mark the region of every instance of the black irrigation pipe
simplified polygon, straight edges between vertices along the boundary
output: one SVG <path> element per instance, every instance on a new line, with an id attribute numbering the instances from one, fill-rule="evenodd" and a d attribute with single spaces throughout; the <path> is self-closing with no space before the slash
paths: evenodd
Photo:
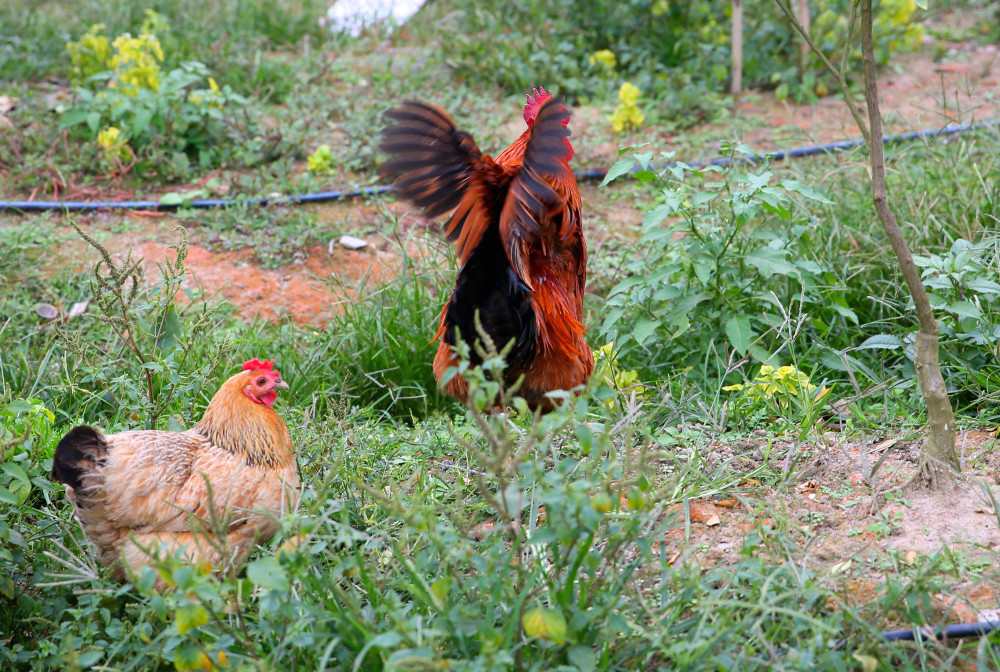
<path id="1" fill-rule="evenodd" d="M 145 210 L 168 211 L 182 208 L 206 209 L 237 206 L 265 206 L 275 204 L 299 204 L 321 203 L 356 197 L 384 194 L 394 189 L 387 184 L 345 191 L 332 191 L 267 198 L 207 199 L 193 200 L 177 204 L 162 204 L 158 201 L 73 202 L 0 201 L 0 212 L 13 211 L 21 213 L 51 211 L 76 212 L 91 212 L 101 210 Z M 758 163 L 769 160 L 774 161 L 813 156 L 852 149 L 864 144 L 863 138 L 780 150 L 738 159 Z M 890 145 L 921 138 L 937 138 L 1000 125 L 1000 118 L 974 124 L 950 125 L 940 129 L 931 129 L 894 134 L 883 137 L 883 144 Z M 732 157 L 722 157 L 711 160 L 699 160 L 687 164 L 696 168 L 708 166 L 726 166 L 732 162 Z M 603 180 L 608 171 L 598 170 L 576 171 L 577 180 Z M 664 165 L 674 165 L 679 162 L 672 162 Z"/>
<path id="2" fill-rule="evenodd" d="M 1000 621 L 983 621 L 979 622 L 955 624 L 939 628 L 931 628 L 927 626 L 884 632 L 880 636 L 887 641 L 894 641 L 913 640 L 917 641 L 930 640 L 965 639 L 987 635 L 1000 627 Z"/>

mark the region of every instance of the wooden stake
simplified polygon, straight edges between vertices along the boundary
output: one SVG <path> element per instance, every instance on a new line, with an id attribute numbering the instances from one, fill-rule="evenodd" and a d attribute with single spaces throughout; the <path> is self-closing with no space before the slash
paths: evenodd
<path id="1" fill-rule="evenodd" d="M 742 0 L 732 0 L 732 58 L 731 81 L 731 93 L 738 94 L 742 92 L 743 40 L 743 11 Z"/>

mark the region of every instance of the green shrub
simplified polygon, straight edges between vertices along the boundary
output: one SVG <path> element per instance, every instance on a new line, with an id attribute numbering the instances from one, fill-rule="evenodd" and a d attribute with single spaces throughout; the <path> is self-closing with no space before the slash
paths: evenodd
<path id="1" fill-rule="evenodd" d="M 706 93 L 723 91 L 728 81 L 730 64 L 731 2 L 720 0 L 690 3 L 656 0 L 600 1 L 563 0 L 547 3 L 508 2 L 486 9 L 475 3 L 457 2 L 450 39 L 442 42 L 446 57 L 458 76 L 470 82 L 498 85 L 515 94 L 542 83 L 551 85 L 572 99 L 607 97 L 606 80 L 631 81 L 654 99 L 667 101 L 668 109 L 662 111 L 664 119 L 680 113 L 679 124 L 692 124 L 712 114 L 719 101 Z M 798 43 L 788 22 L 773 2 L 764 2 L 744 14 L 744 81 L 754 87 L 779 88 L 779 96 L 808 97 L 835 89 L 817 57 L 811 56 L 804 73 L 798 71 Z M 883 0 L 876 9 L 876 54 L 879 64 L 887 63 L 891 53 L 918 47 L 923 28 L 912 21 L 916 5 L 912 0 Z M 813 5 L 813 33 L 826 53 L 837 61 L 845 48 L 850 0 L 821 0 Z M 615 55 L 614 67 L 590 58 L 604 50 Z M 854 50 L 851 57 L 860 63 L 860 49 Z"/>
<path id="2" fill-rule="evenodd" d="M 769 167 L 751 168 L 739 160 L 750 152 L 744 145 L 729 149 L 730 167 L 695 170 L 683 164 L 652 170 L 652 152 L 634 152 L 625 156 L 609 172 L 606 183 L 638 166 L 638 181 L 659 184 L 661 203 L 645 215 L 638 253 L 623 269 L 628 276 L 610 290 L 600 334 L 604 340 L 613 340 L 624 365 L 645 369 L 645 381 L 691 366 L 705 367 L 708 359 L 730 362 L 754 360 L 767 364 L 797 339 L 799 312 L 809 311 L 811 322 L 847 324 L 857 319 L 838 287 L 831 286 L 832 274 L 821 261 L 809 257 L 808 248 L 816 226 L 792 199 L 792 195 L 820 201 L 825 199 L 801 182 L 789 179 L 777 181 Z"/>
<path id="3" fill-rule="evenodd" d="M 77 78 L 86 85 L 77 87 L 75 105 L 62 114 L 60 125 L 65 128 L 84 127 L 101 145 L 106 163 L 113 172 L 123 173 L 137 163 L 140 171 L 184 175 L 193 159 L 202 170 L 215 167 L 235 152 L 228 144 L 239 139 L 232 120 L 236 108 L 248 102 L 228 86 L 220 87 L 203 64 L 189 61 L 165 73 L 161 69 L 164 53 L 156 29 L 162 35 L 167 29 L 161 17 L 152 12 L 139 37 L 121 34 L 109 46 L 107 38 L 98 34 L 102 26 L 95 26 L 77 42 L 67 44 Z"/>

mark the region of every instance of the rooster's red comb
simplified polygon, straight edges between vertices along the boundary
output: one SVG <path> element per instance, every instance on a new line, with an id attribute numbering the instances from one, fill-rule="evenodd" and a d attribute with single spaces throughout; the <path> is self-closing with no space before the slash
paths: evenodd
<path id="1" fill-rule="evenodd" d="M 529 126 L 533 125 L 539 109 L 542 103 L 546 100 L 551 97 L 551 93 L 545 91 L 544 87 L 540 86 L 536 89 L 533 89 L 533 94 L 526 94 L 526 102 L 523 115 L 525 121 Z"/>
<path id="2" fill-rule="evenodd" d="M 245 362 L 243 365 L 243 370 L 272 370 L 274 360 L 262 360 L 255 358 Z"/>

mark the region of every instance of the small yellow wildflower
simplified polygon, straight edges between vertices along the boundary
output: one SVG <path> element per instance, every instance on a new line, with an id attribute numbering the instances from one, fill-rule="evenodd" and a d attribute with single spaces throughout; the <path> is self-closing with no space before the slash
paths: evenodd
<path id="1" fill-rule="evenodd" d="M 76 42 L 66 42 L 66 48 L 73 66 L 73 74 L 76 80 L 83 80 L 99 72 L 109 69 L 109 63 L 112 52 L 110 42 L 106 36 L 99 34 L 106 29 L 105 24 L 98 23 L 91 25 L 88 31 Z"/>
<path id="2" fill-rule="evenodd" d="M 634 130 L 640 128 L 646 116 L 638 109 L 637 102 L 641 91 L 633 84 L 625 81 L 619 91 L 619 98 L 621 102 L 616 108 L 610 119 L 613 132 L 621 133 L 627 130 Z"/>
<path id="3" fill-rule="evenodd" d="M 764 399 L 775 400 L 783 407 L 787 406 L 791 398 L 800 396 L 800 392 L 807 397 L 812 397 L 817 386 L 811 383 L 807 374 L 792 366 L 783 366 L 776 369 L 772 366 L 762 365 L 753 382 L 746 384 L 738 384 L 722 387 L 726 391 L 745 391 L 746 396 L 756 399 Z M 816 393 L 813 400 L 817 401 L 823 397 L 829 392 L 829 388 L 824 387 Z"/>
<path id="4" fill-rule="evenodd" d="M 639 373 L 635 370 L 624 370 L 618 365 L 617 358 L 614 352 L 614 340 L 593 351 L 595 361 L 594 376 L 603 379 L 604 383 L 628 396 L 634 393 L 638 399 L 647 396 L 647 388 L 639 382 Z M 603 402 L 608 408 L 612 407 L 613 401 L 609 399 Z"/>
<path id="5" fill-rule="evenodd" d="M 105 161 L 112 166 L 117 166 L 123 161 L 127 159 L 130 155 L 127 138 L 122 136 L 119 128 L 112 126 L 104 129 L 98 133 L 97 142 L 102 148 Z"/>
<path id="6" fill-rule="evenodd" d="M 640 93 L 638 87 L 628 82 L 624 82 L 619 91 L 619 99 L 624 105 L 634 106 L 638 100 Z"/>
<path id="7" fill-rule="evenodd" d="M 141 88 L 158 91 L 160 69 L 158 62 L 163 62 L 164 56 L 159 40 L 153 35 L 148 34 L 135 38 L 126 33 L 117 37 L 112 44 L 116 52 L 110 63 L 116 73 L 116 86 L 128 95 L 136 95 Z"/>
<path id="8" fill-rule="evenodd" d="M 588 61 L 591 66 L 600 65 L 609 71 L 614 69 L 617 63 L 615 54 L 611 50 L 603 49 L 596 52 L 589 57 Z"/>

